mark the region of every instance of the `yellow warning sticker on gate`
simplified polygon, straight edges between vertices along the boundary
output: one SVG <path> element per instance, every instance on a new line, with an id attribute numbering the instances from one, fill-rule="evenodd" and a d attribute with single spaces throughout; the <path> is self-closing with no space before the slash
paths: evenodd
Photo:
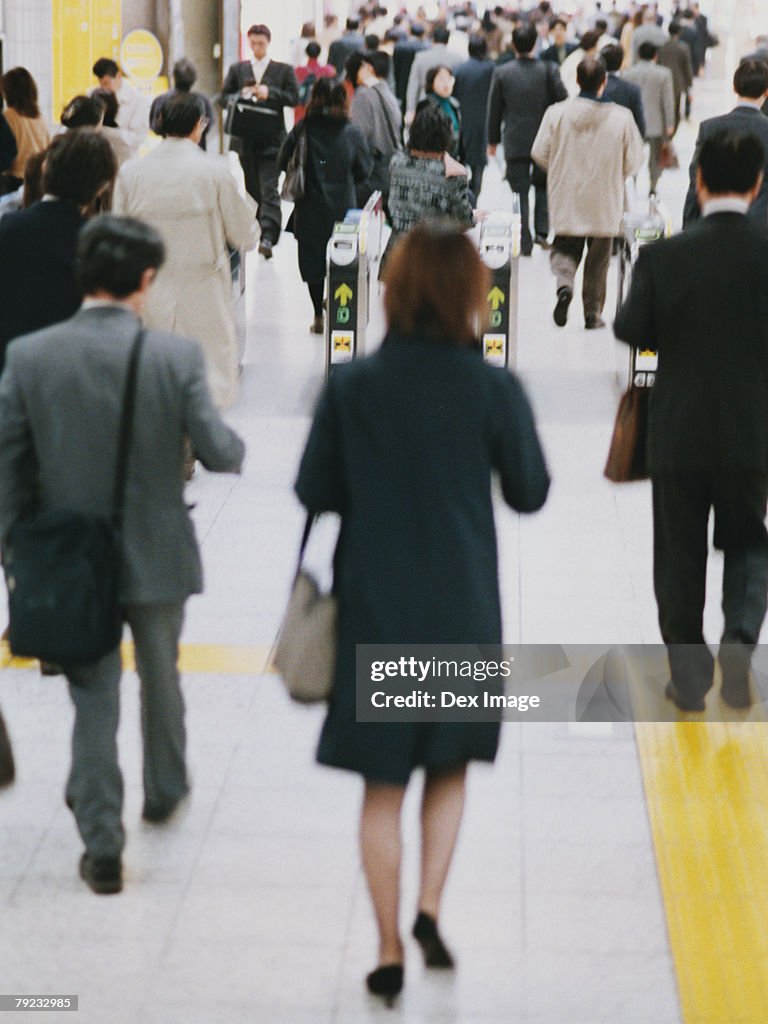
<path id="1" fill-rule="evenodd" d="M 352 360 L 354 348 L 354 332 L 350 331 L 342 331 L 336 330 L 331 332 L 331 363 L 336 364 L 349 362 Z"/>
<path id="2" fill-rule="evenodd" d="M 504 334 L 491 334 L 487 333 L 483 335 L 483 356 L 485 361 L 492 365 L 504 367 L 505 363 L 506 337 Z"/>

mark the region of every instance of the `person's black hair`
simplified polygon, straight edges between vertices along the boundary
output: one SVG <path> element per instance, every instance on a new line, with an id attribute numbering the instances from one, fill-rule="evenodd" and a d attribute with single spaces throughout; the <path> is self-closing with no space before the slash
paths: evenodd
<path id="1" fill-rule="evenodd" d="M 93 64 L 92 72 L 97 79 L 107 76 L 114 77 L 119 73 L 119 68 L 117 62 L 110 58 L 100 58 Z"/>
<path id="2" fill-rule="evenodd" d="M 357 50 L 349 54 L 344 64 L 344 69 L 346 78 L 355 89 L 358 85 L 357 78 L 361 65 L 365 63 L 373 66 L 371 59 L 373 55 Z"/>
<path id="3" fill-rule="evenodd" d="M 264 24 L 255 24 L 250 26 L 247 32 L 247 36 L 256 35 L 264 35 L 271 43 L 272 34 L 268 26 Z"/>
<path id="4" fill-rule="evenodd" d="M 481 59 L 487 56 L 488 50 L 488 44 L 484 37 L 477 35 L 471 35 L 468 44 L 468 54 L 470 58 Z"/>
<path id="5" fill-rule="evenodd" d="M 8 107 L 16 111 L 23 116 L 31 118 L 36 118 L 40 116 L 37 87 L 34 79 L 28 70 L 23 67 L 15 67 L 4 73 L 0 79 L 0 88 Z"/>
<path id="6" fill-rule="evenodd" d="M 319 57 L 321 50 L 320 45 L 315 41 L 310 41 L 305 48 L 305 54 L 310 59 L 315 59 Z"/>
<path id="7" fill-rule="evenodd" d="M 589 56 L 581 60 L 577 67 L 577 82 L 581 90 L 588 93 L 597 93 L 600 88 L 606 79 L 607 71 L 605 63 L 601 57 Z"/>
<path id="8" fill-rule="evenodd" d="M 389 75 L 390 63 L 390 55 L 385 51 L 380 50 L 373 53 L 367 54 L 369 62 L 373 68 L 376 77 L 386 81 Z"/>
<path id="9" fill-rule="evenodd" d="M 555 17 L 550 22 L 550 30 L 554 30 L 557 25 L 560 25 L 567 30 L 568 25 L 564 18 L 559 17 Z"/>
<path id="10" fill-rule="evenodd" d="M 98 95 L 79 95 L 72 98 L 62 111 L 60 122 L 64 127 L 71 129 L 82 127 L 95 127 L 100 125 L 105 112 L 105 106 Z"/>
<path id="11" fill-rule="evenodd" d="M 668 28 L 669 36 L 676 37 L 680 35 L 682 31 L 682 27 L 678 21 L 672 21 Z"/>
<path id="12" fill-rule="evenodd" d="M 704 184 L 710 193 L 717 195 L 731 193 L 744 194 L 754 187 L 765 164 L 765 155 L 762 144 L 757 136 L 749 132 L 731 130 L 716 131 L 703 142 L 699 153 L 698 164 Z"/>
<path id="13" fill-rule="evenodd" d="M 422 38 L 425 34 L 425 28 L 423 24 L 417 22 L 411 25 L 410 30 L 412 36 L 418 38 Z"/>
<path id="14" fill-rule="evenodd" d="M 104 134 L 88 126 L 71 130 L 54 137 L 47 150 L 43 170 L 43 186 L 45 192 L 62 200 L 70 201 L 81 208 L 91 204 L 97 195 L 113 182 L 117 172 L 117 162 L 112 146 Z"/>
<path id="15" fill-rule="evenodd" d="M 359 17 L 350 16 L 346 20 L 346 32 L 355 32 L 359 29 L 360 23 Z"/>
<path id="16" fill-rule="evenodd" d="M 159 233 L 151 226 L 137 219 L 104 214 L 89 221 L 80 232 L 77 254 L 77 277 L 80 288 L 86 296 L 102 291 L 119 299 L 127 298 L 139 289 L 144 272 L 148 269 L 159 269 L 165 260 L 165 246 Z"/>
<path id="17" fill-rule="evenodd" d="M 380 45 L 380 39 L 378 35 L 374 33 L 365 35 L 364 42 L 365 47 L 368 52 L 374 52 L 378 50 Z"/>
<path id="18" fill-rule="evenodd" d="M 190 136 L 201 118 L 206 117 L 206 110 L 204 102 L 201 96 L 195 93 L 182 93 L 170 97 L 163 103 L 161 116 L 163 133 L 166 137 L 185 138 Z"/>
<path id="19" fill-rule="evenodd" d="M 432 31 L 432 39 L 435 44 L 447 44 L 450 38 L 450 31 L 443 22 L 438 22 L 434 27 Z"/>
<path id="20" fill-rule="evenodd" d="M 737 95 L 749 99 L 759 99 L 768 89 L 768 65 L 764 60 L 754 59 L 745 59 L 740 62 L 733 76 L 733 88 Z"/>
<path id="21" fill-rule="evenodd" d="M 110 90 L 102 89 L 97 89 L 92 92 L 92 96 L 98 100 L 103 105 L 104 111 L 103 123 L 105 127 L 117 127 L 117 122 L 116 120 L 119 107 L 119 102 L 115 93 Z"/>
<path id="22" fill-rule="evenodd" d="M 619 43 L 613 43 L 605 46 L 600 52 L 600 57 L 604 62 L 608 72 L 616 72 L 620 70 L 624 57 L 624 49 Z"/>
<path id="23" fill-rule="evenodd" d="M 182 57 L 174 64 L 172 72 L 174 87 L 178 90 L 184 92 L 190 92 L 197 79 L 197 71 L 195 65 L 187 57 Z"/>
<path id="24" fill-rule="evenodd" d="M 512 33 L 512 40 L 515 51 L 519 54 L 526 55 L 532 51 L 537 41 L 537 31 L 533 24 L 517 26 Z"/>
<path id="25" fill-rule="evenodd" d="M 579 45 L 582 50 L 587 51 L 591 50 L 595 48 L 600 38 L 600 33 L 594 30 L 589 30 L 583 34 L 579 41 Z"/>
<path id="26" fill-rule="evenodd" d="M 452 140 L 452 126 L 450 120 L 438 105 L 431 101 L 424 102 L 417 110 L 411 126 L 408 142 L 409 150 L 414 151 L 436 153 L 442 153 L 448 150 Z"/>
<path id="27" fill-rule="evenodd" d="M 347 103 L 347 93 L 344 84 L 335 79 L 323 76 L 317 79 L 313 85 L 306 111 L 306 116 L 310 117 L 323 114 L 329 114 L 341 117 L 348 118 Z"/>
<path id="28" fill-rule="evenodd" d="M 658 52 L 658 47 L 654 44 L 650 42 L 644 42 L 639 45 L 637 53 L 640 60 L 649 61 L 653 60 L 656 56 Z"/>
<path id="29" fill-rule="evenodd" d="M 596 19 L 594 23 L 594 27 L 596 31 L 598 31 L 600 35 L 604 34 L 607 31 L 608 25 L 607 21 L 603 19 Z"/>

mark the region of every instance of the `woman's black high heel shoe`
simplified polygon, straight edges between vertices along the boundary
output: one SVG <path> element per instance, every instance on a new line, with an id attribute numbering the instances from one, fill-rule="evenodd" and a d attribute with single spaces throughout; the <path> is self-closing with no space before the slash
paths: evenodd
<path id="1" fill-rule="evenodd" d="M 412 933 L 422 949 L 426 967 L 449 969 L 454 967 L 454 959 L 450 952 L 445 945 L 438 931 L 436 921 L 429 915 L 423 912 L 419 912 L 414 925 Z"/>
<path id="2" fill-rule="evenodd" d="M 388 1007 L 392 1005 L 395 997 L 399 994 L 403 986 L 404 970 L 402 964 L 392 964 L 379 967 L 367 975 L 366 982 L 368 990 L 371 994 L 383 997 Z"/>

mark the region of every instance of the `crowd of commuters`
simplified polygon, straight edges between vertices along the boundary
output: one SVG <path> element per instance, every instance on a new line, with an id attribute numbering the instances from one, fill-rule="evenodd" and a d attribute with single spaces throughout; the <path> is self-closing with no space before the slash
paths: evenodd
<path id="1" fill-rule="evenodd" d="M 412 771 L 424 768 L 421 881 L 414 932 L 429 967 L 450 968 L 454 960 L 438 929 L 440 903 L 460 824 L 467 762 L 495 758 L 499 724 L 363 725 L 355 717 L 355 643 L 500 643 L 501 626 L 490 480 L 495 471 L 508 506 L 533 513 L 546 501 L 550 479 L 526 396 L 515 375 L 484 365 L 475 338 L 490 283 L 466 231 L 474 222 L 487 159 L 502 145 L 508 185 L 521 204 L 523 256 L 547 247 L 556 284 L 555 324 L 565 326 L 582 257 L 584 328 L 602 328 L 611 245 L 621 229 L 627 179 L 638 173 L 648 141 L 651 191 L 713 37 L 695 3 L 663 27 L 654 6 L 573 21 L 556 16 L 545 0 L 526 14 L 498 7 L 478 19 L 469 3 L 455 11 L 452 25 L 366 7 L 340 31 L 330 15 L 320 33 L 304 25 L 292 65 L 270 59 L 270 27 L 257 23 L 246 32 L 252 57 L 229 67 L 219 97 L 244 175 L 244 193 L 224 161 L 204 151 L 214 111 L 187 59 L 175 63 L 173 88 L 149 104 L 108 57 L 93 65 L 98 87 L 69 101 L 52 142 L 28 70 L 11 68 L 0 81 L 7 110 L 0 120 L 0 188 L 24 207 L 0 215 L 0 536 L 35 497 L 51 510 L 109 511 L 122 388 L 130 352 L 140 343 L 137 407 L 123 541 L 123 603 L 136 648 L 142 702 L 145 820 L 166 822 L 188 791 L 183 703 L 176 660 L 185 600 L 202 587 L 199 554 L 183 497 L 183 465 L 188 449 L 211 471 L 239 472 L 245 447 L 220 416 L 237 398 L 239 358 L 232 310 L 230 251 L 255 249 L 269 260 L 283 230 L 279 179 L 301 144 L 306 154 L 304 189 L 288 219 L 313 309 L 312 332 L 324 333 L 325 249 L 335 222 L 376 190 L 383 192 L 391 233 L 382 269 L 387 334 L 377 354 L 332 376 L 317 406 L 295 491 L 309 513 L 337 512 L 342 524 L 334 565 L 340 628 L 334 689 L 318 747 L 319 762 L 358 772 L 365 780 L 360 832 L 363 864 L 379 929 L 379 963 L 366 979 L 371 993 L 391 998 L 402 989 L 405 965 L 399 925 L 401 806 Z M 725 550 L 723 698 L 734 707 L 749 706 L 748 664 L 766 612 L 768 448 L 760 439 L 768 408 L 768 116 L 768 50 L 741 61 L 734 76 L 737 109 L 700 125 L 682 236 L 643 249 L 616 325 L 617 337 L 661 353 L 650 413 L 649 456 L 653 490 L 654 574 L 662 635 L 670 650 L 670 699 L 683 710 L 701 710 L 714 668 L 701 631 L 709 509 L 716 509 L 715 545 Z M 76 714 L 67 798 L 85 846 L 79 872 L 97 894 L 122 889 L 123 789 L 116 748 L 121 660 L 117 648 L 95 664 L 64 668 Z M 0 785 L 13 772 L 0 718 Z M 725 368 L 714 353 L 727 333 L 737 357 Z M 163 141 L 139 156 L 150 127 Z M 286 134 L 285 113 L 293 108 L 296 123 Z"/>

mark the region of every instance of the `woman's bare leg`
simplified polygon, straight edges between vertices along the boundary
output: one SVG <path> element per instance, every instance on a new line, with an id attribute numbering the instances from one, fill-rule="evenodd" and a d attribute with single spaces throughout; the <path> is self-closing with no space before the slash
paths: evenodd
<path id="1" fill-rule="evenodd" d="M 400 885 L 401 846 L 400 817 L 405 787 L 371 782 L 366 782 L 360 824 L 360 845 L 363 865 L 376 918 L 379 934 L 379 965 L 403 963 L 403 947 L 398 924 Z"/>

